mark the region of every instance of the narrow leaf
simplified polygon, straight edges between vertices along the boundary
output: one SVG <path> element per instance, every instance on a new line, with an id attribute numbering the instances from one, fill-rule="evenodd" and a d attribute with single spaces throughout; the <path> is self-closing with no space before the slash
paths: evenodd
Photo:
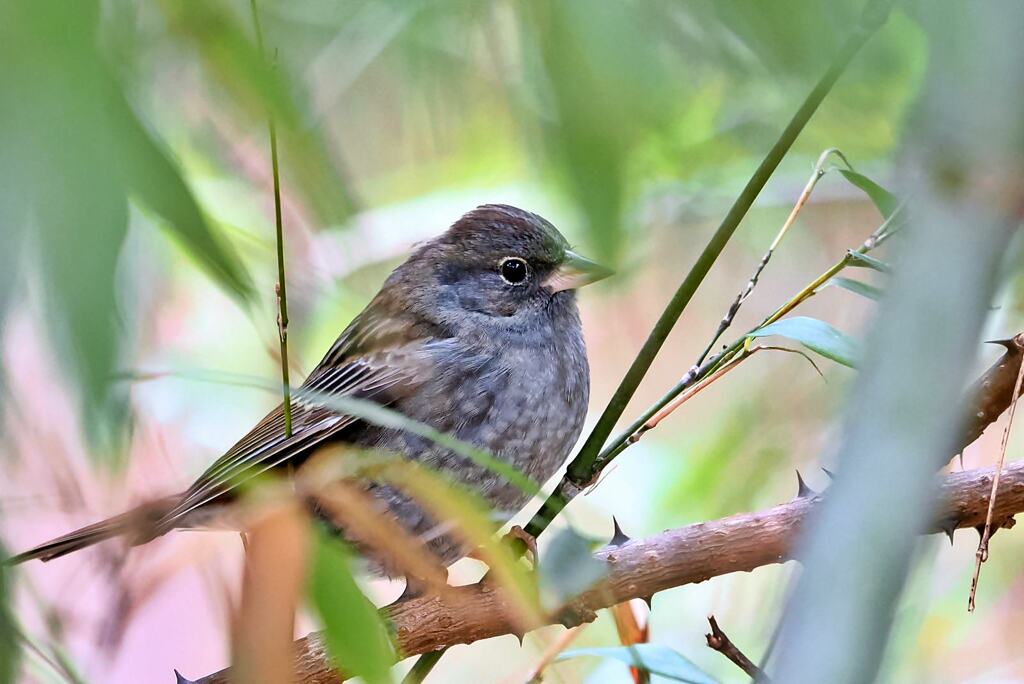
<path id="1" fill-rule="evenodd" d="M 665 646 L 654 644 L 637 644 L 632 646 L 585 648 L 570 650 L 559 655 L 555 660 L 558 662 L 578 657 L 588 656 L 614 659 L 652 674 L 672 681 L 693 684 L 719 684 L 716 680 L 679 653 Z"/>
<path id="2" fill-rule="evenodd" d="M 869 284 L 857 280 L 841 277 L 835 277 L 825 283 L 821 288 L 833 286 L 842 288 L 854 293 L 872 300 L 878 301 L 881 297 L 883 293 L 881 289 Z"/>
<path id="3" fill-rule="evenodd" d="M 847 260 L 851 266 L 869 268 L 884 273 L 890 273 L 892 269 L 888 263 L 880 260 L 858 251 L 848 250 L 847 255 Z"/>
<path id="4" fill-rule="evenodd" d="M 309 586 L 310 599 L 324 626 L 324 637 L 328 650 L 339 669 L 347 674 L 361 677 L 370 684 L 390 682 L 389 670 L 395 659 L 395 654 L 388 635 L 388 631 L 377 610 L 363 594 L 353 577 L 351 570 L 351 554 L 339 540 L 330 537 L 321 530 L 317 532 Z"/>
<path id="5" fill-rule="evenodd" d="M 839 172 L 852 184 L 863 191 L 870 199 L 885 219 L 891 216 L 898 206 L 899 202 L 894 195 L 864 175 L 848 169 L 839 168 Z"/>
<path id="6" fill-rule="evenodd" d="M 122 159 L 125 187 L 147 207 L 166 221 L 166 227 L 179 239 L 188 254 L 204 267 L 220 285 L 240 299 L 248 299 L 252 294 L 251 280 L 243 264 L 232 248 L 211 229 L 194 197 L 173 162 L 148 133 L 119 93 L 113 92 L 109 98 Z"/>
<path id="7" fill-rule="evenodd" d="M 758 338 L 776 335 L 786 337 L 800 343 L 809 349 L 825 357 L 851 368 L 855 367 L 860 355 L 859 345 L 857 341 L 821 320 L 807 317 L 793 317 L 767 325 L 749 334 L 748 338 Z"/>

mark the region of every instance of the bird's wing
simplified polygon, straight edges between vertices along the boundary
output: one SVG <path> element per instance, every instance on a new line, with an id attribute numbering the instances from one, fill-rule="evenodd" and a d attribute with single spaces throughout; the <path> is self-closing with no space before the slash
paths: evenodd
<path id="1" fill-rule="evenodd" d="M 391 326 L 378 323 L 364 315 L 345 331 L 321 363 L 308 377 L 291 403 L 291 436 L 285 437 L 283 406 L 278 406 L 198 478 L 164 519 L 164 524 L 170 528 L 186 514 L 233 490 L 242 483 L 288 461 L 299 453 L 331 437 L 359 419 L 325 406 L 317 395 L 363 398 L 387 405 L 416 388 L 429 373 L 424 364 L 423 346 L 430 341 L 402 339 Z M 369 333 L 363 332 L 369 323 Z"/>

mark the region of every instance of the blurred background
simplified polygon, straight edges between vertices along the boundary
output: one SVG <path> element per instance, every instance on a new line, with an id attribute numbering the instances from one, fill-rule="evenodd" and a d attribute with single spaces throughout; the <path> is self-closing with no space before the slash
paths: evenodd
<path id="1" fill-rule="evenodd" d="M 527 208 L 549 218 L 583 253 L 616 268 L 617 276 L 581 293 L 581 306 L 593 377 L 591 422 L 596 418 L 672 293 L 734 198 L 859 16 L 861 2 L 625 1 L 614 3 L 439 0 L 260 1 L 265 60 L 259 55 L 249 1 L 9 0 L 0 5 L 0 306 L 2 318 L 0 540 L 12 552 L 157 496 L 179 491 L 280 399 L 259 386 L 278 382 L 274 217 L 267 120 L 272 115 L 279 130 L 293 379 L 303 377 L 416 242 L 432 237 L 477 204 L 500 202 Z M 559 521 L 592 538 L 610 538 L 613 513 L 631 537 L 773 505 L 796 496 L 796 468 L 816 490 L 826 486 L 838 411 L 854 370 L 817 358 L 824 377 L 796 354 L 759 354 L 678 411 L 621 457 L 590 494 L 577 500 Z M 22 634 L 19 682 L 171 682 L 173 667 L 194 678 L 228 665 L 230 612 L 237 601 L 243 550 L 235 533 L 171 534 L 127 553 L 115 543 L 12 573 L 5 600 Z M 625 415 L 630 420 L 685 374 L 789 213 L 823 149 L 837 146 L 857 170 L 894 189 L 903 122 L 915 100 L 931 50 L 910 2 L 865 46 L 799 139 L 686 312 Z M 897 682 L 1024 682 L 1024 660 L 1013 637 L 1024 629 L 1024 587 L 1019 534 L 997 536 L 974 614 L 965 611 L 976 538 L 962 531 L 953 540 L 928 538 L 900 612 L 882 680 Z M 724 681 L 743 681 L 737 668 L 703 644 L 709 613 L 756 660 L 768 645 L 793 563 L 668 591 L 654 597 L 650 640 L 671 646 Z M 832 171 L 823 178 L 724 342 L 752 327 L 868 236 L 883 220 L 869 198 Z M 520 682 L 561 627 L 454 648 L 431 677 L 438 682 Z M 856 337 L 873 309 L 872 300 L 830 287 L 799 310 Z M 628 676 L 624 665 L 580 658 L 550 668 L 552 682 L 621 682 Z M 1021 277 L 995 303 L 986 337 L 1006 337 L 1022 327 Z M 965 468 L 992 463 L 998 455 L 1001 422 L 962 456 Z M 578 637 L 575 646 L 616 645 L 615 625 L 604 614 Z M 379 604 L 394 599 L 402 584 L 367 580 L 366 591 Z M 478 576 L 475 561 L 461 561 L 453 578 Z M 881 274 L 866 271 L 857 277 L 882 285 Z"/>

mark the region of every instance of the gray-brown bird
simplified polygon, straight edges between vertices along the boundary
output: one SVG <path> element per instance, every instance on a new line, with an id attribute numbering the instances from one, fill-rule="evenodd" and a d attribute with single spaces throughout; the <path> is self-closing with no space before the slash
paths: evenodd
<path id="1" fill-rule="evenodd" d="M 133 544 L 142 544 L 173 529 L 200 526 L 210 518 L 209 511 L 235 498 L 239 486 L 264 472 L 298 467 L 318 448 L 332 442 L 395 453 L 436 469 L 484 497 L 499 520 L 508 519 L 526 503 L 529 495 L 492 471 L 425 438 L 401 430 L 379 427 L 319 403 L 317 395 L 359 398 L 386 405 L 419 422 L 481 448 L 539 483 L 556 472 L 580 434 L 588 405 L 589 371 L 574 289 L 608 276 L 610 271 L 574 253 L 552 224 L 535 214 L 505 205 L 484 205 L 465 215 L 441 236 L 422 245 L 390 275 L 375 297 L 344 331 L 302 385 L 292 408 L 292 435 L 286 438 L 282 406 L 271 412 L 181 494 L 80 529 L 9 559 L 14 563 L 36 558 L 49 560 L 122 534 Z M 469 552 L 410 496 L 391 485 L 371 483 L 368 491 L 412 534 L 418 536 L 443 563 L 451 563 Z"/>

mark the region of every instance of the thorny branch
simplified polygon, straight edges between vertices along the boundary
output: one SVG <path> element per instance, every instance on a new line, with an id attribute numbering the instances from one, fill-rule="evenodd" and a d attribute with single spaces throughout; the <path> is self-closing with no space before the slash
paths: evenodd
<path id="1" fill-rule="evenodd" d="M 601 550 L 595 556 L 608 563 L 608 576 L 600 585 L 584 593 L 573 602 L 573 614 L 592 617 L 594 611 L 636 598 L 648 599 L 657 592 L 736 571 L 750 571 L 760 566 L 785 561 L 799 532 L 799 526 L 820 496 L 803 489 L 796 499 L 762 512 L 743 514 L 673 530 L 644 540 L 634 540 Z M 518 632 L 522 623 L 520 609 L 508 595 L 487 582 L 452 589 L 443 596 L 412 598 L 382 609 L 394 628 L 397 648 L 406 656 L 435 652 L 452 645 Z M 1002 342 L 1007 352 L 976 381 L 969 393 L 970 401 L 959 449 L 972 442 L 1010 406 L 1024 357 L 1024 332 Z M 940 486 L 939 499 L 945 503 L 927 532 L 952 534 L 954 529 L 981 526 L 987 520 L 995 468 L 984 468 L 947 475 Z M 295 642 L 296 681 L 305 684 L 335 684 L 340 678 L 333 669 L 322 639 L 315 633 Z M 1001 526 L 1010 526 L 1014 514 L 1024 511 L 1024 461 L 1003 468 L 990 516 Z M 229 681 L 229 669 L 198 680 L 198 684 L 223 684 Z"/>
<path id="2" fill-rule="evenodd" d="M 800 497 L 769 509 L 696 524 L 601 550 L 594 556 L 608 565 L 606 579 L 571 602 L 572 614 L 593 620 L 596 611 L 635 598 L 643 598 L 674 587 L 701 582 L 732 572 L 747 571 L 788 560 L 803 521 L 821 500 L 820 495 Z M 416 597 L 382 609 L 393 626 L 397 647 L 404 656 L 433 652 L 450 646 L 517 632 L 519 610 L 506 594 L 489 583 L 452 588 L 444 597 Z M 984 524 L 994 468 L 983 468 L 946 475 L 940 483 L 940 497 L 944 504 L 926 533 L 936 533 L 957 528 L 971 528 Z M 340 678 L 332 666 L 322 638 L 316 632 L 295 642 L 295 681 L 304 684 L 336 684 Z M 996 520 L 1005 520 L 1024 510 L 1024 461 L 1008 465 L 1002 474 L 994 514 Z M 229 669 L 198 680 L 197 684 L 224 684 L 230 681 Z M 556 616 L 547 616 L 551 624 L 559 621 Z"/>

